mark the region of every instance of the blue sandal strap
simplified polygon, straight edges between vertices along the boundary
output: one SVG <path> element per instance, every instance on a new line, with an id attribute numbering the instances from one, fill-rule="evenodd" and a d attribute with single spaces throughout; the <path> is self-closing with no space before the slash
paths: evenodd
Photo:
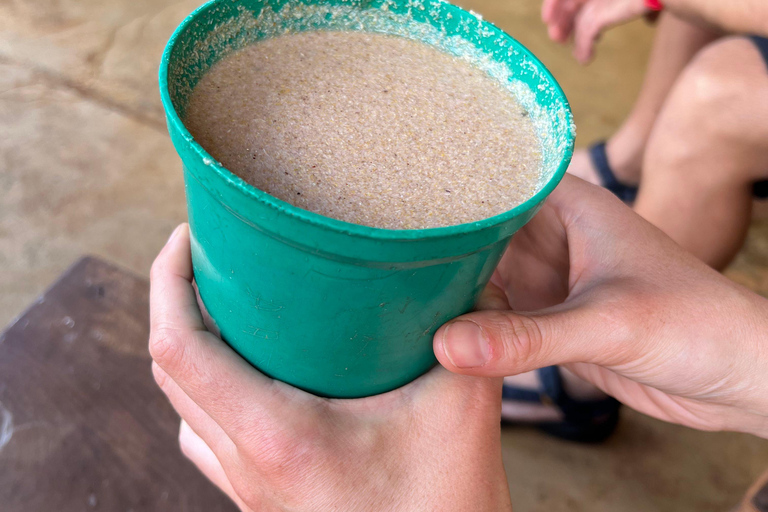
<path id="1" fill-rule="evenodd" d="M 540 391 L 513 387 L 506 384 L 504 384 L 502 388 L 502 400 L 514 401 L 521 402 L 542 403 L 542 395 Z"/>
<path id="2" fill-rule="evenodd" d="M 538 428 L 556 437 L 572 441 L 587 443 L 597 443 L 605 440 L 612 435 L 618 423 L 621 404 L 612 397 L 596 400 L 579 401 L 570 397 L 564 389 L 562 377 L 558 367 L 554 366 L 537 370 L 542 389 L 538 391 L 518 388 L 504 384 L 502 391 L 503 400 L 510 401 L 530 402 L 551 405 L 560 409 L 563 415 L 562 421 L 537 423 Z M 503 418 L 501 423 L 507 423 Z"/>
<path id="3" fill-rule="evenodd" d="M 600 178 L 602 186 L 612 192 L 624 202 L 629 204 L 635 201 L 638 191 L 638 187 L 625 184 L 619 181 L 609 164 L 606 152 L 606 144 L 604 141 L 596 143 L 589 148 L 589 154 L 592 162 Z"/>
<path id="4" fill-rule="evenodd" d="M 612 397 L 603 398 L 596 400 L 576 400 L 569 396 L 564 388 L 561 374 L 558 366 L 551 366 L 536 370 L 543 389 L 539 390 L 520 388 L 504 384 L 502 390 L 502 399 L 506 401 L 514 401 L 553 405 L 563 412 L 565 421 L 581 423 L 591 422 L 600 417 L 616 413 L 622 404 Z"/>
<path id="5" fill-rule="evenodd" d="M 577 400 L 568 395 L 564 387 L 559 367 L 551 366 L 538 370 L 539 378 L 542 383 L 543 392 L 563 413 L 566 421 L 579 422 L 590 422 L 603 416 L 614 414 L 622 405 L 611 396 L 595 400 Z"/>

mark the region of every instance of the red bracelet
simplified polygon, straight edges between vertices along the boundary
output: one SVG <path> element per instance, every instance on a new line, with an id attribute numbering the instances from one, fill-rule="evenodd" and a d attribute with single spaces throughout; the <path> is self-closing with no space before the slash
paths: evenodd
<path id="1" fill-rule="evenodd" d="M 645 0 L 645 4 L 646 6 L 649 10 L 658 12 L 664 9 L 664 6 L 661 0 Z"/>

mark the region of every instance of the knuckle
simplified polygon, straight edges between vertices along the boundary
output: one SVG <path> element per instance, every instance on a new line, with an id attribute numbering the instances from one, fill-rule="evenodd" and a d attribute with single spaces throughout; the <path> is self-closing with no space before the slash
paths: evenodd
<path id="1" fill-rule="evenodd" d="M 156 329 L 150 334 L 149 345 L 149 352 L 154 361 L 163 368 L 169 368 L 178 366 L 183 358 L 184 344 L 178 331 L 168 328 L 161 327 Z"/>
<path id="2" fill-rule="evenodd" d="M 541 352 L 543 345 L 543 337 L 540 326 L 533 318 L 520 315 L 500 314 L 497 318 L 494 329 L 489 332 L 491 346 L 499 349 L 499 353 L 494 355 L 498 359 L 510 362 L 519 362 L 521 366 L 530 361 L 536 359 Z"/>
<path id="3" fill-rule="evenodd" d="M 602 32 L 606 27 L 607 23 L 603 22 L 597 22 L 587 26 L 585 31 L 586 33 L 585 37 L 588 43 L 594 43 L 600 36 Z"/>
<path id="4" fill-rule="evenodd" d="M 618 304 L 604 303 L 599 311 L 594 312 L 596 318 L 599 318 L 600 330 L 605 333 L 611 333 L 606 342 L 598 353 L 594 353 L 592 358 L 596 363 L 610 365 L 620 365 L 641 357 L 647 357 L 652 351 L 649 345 L 653 338 L 653 332 L 658 321 L 653 303 L 653 299 L 645 301 L 642 294 L 634 294 L 632 309 Z"/>
<path id="5" fill-rule="evenodd" d="M 301 484 L 301 472 L 313 466 L 314 459 L 312 444 L 305 435 L 295 435 L 291 432 L 281 429 L 271 429 L 273 430 L 259 432 L 244 444 L 245 453 L 241 453 L 242 459 L 259 470 L 265 478 L 281 488 L 288 488 Z"/>
<path id="6" fill-rule="evenodd" d="M 653 310 L 649 308 L 639 299 L 635 304 L 636 307 L 631 311 L 624 307 L 608 307 L 602 312 L 601 321 L 608 329 L 607 330 L 612 333 L 612 337 L 623 344 L 636 337 L 638 310 L 641 312 L 641 318 L 649 319 L 653 317 Z"/>

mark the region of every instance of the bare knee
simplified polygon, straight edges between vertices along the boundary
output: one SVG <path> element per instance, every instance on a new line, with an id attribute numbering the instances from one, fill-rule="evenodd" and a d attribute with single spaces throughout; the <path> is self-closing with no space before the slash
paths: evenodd
<path id="1" fill-rule="evenodd" d="M 679 114 L 688 121 L 691 134 L 698 134 L 705 137 L 712 136 L 741 140 L 750 127 L 748 121 L 750 110 L 765 108 L 755 103 L 764 95 L 768 80 L 765 64 L 750 41 L 742 37 L 728 37 L 717 41 L 704 48 L 692 61 L 681 76 L 675 88 L 673 101 L 678 103 Z"/>
<path id="2" fill-rule="evenodd" d="M 768 75 L 763 61 L 751 42 L 743 38 L 734 37 L 721 39 L 702 50 L 682 74 L 668 98 L 655 126 L 644 157 L 643 180 L 653 173 L 663 173 L 668 179 L 678 174 L 687 181 L 694 171 L 701 186 L 721 185 L 727 182 L 738 186 L 745 185 L 764 169 L 757 169 L 757 162 L 762 162 L 768 154 Z"/>

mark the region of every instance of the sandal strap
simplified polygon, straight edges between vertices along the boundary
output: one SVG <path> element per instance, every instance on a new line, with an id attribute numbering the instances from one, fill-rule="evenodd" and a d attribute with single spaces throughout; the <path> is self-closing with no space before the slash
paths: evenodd
<path id="1" fill-rule="evenodd" d="M 764 180 L 755 183 L 753 187 L 753 194 L 755 198 L 762 199 L 768 199 L 768 180 Z"/>
<path id="2" fill-rule="evenodd" d="M 751 503 L 757 511 L 762 512 L 768 512 L 768 482 L 763 487 L 758 490 L 752 498 Z"/>
<path id="3" fill-rule="evenodd" d="M 529 402 L 553 406 L 559 409 L 563 415 L 562 421 L 537 423 L 538 428 L 556 437 L 572 441 L 587 443 L 598 443 L 607 439 L 614 431 L 618 423 L 621 403 L 611 397 L 597 400 L 576 400 L 569 396 L 564 388 L 563 381 L 559 368 L 555 366 L 551 366 L 537 370 L 541 386 L 540 390 L 525 389 L 504 384 L 502 390 L 502 398 L 506 401 Z M 501 423 L 508 423 L 503 418 Z"/>
<path id="4" fill-rule="evenodd" d="M 561 373 L 558 366 L 551 366 L 537 370 L 543 388 L 543 392 L 562 412 L 566 421 L 577 423 L 589 423 L 599 418 L 614 414 L 620 409 L 621 403 L 611 396 L 595 400 L 577 400 L 568 395 L 564 387 Z"/>
<path id="5" fill-rule="evenodd" d="M 596 143 L 589 148 L 589 154 L 592 162 L 600 178 L 602 186 L 612 192 L 624 202 L 629 204 L 635 201 L 638 193 L 638 187 L 626 184 L 618 180 L 608 161 L 606 150 L 606 143 L 602 141 Z"/>
<path id="6" fill-rule="evenodd" d="M 549 405 L 553 405 L 562 412 L 566 421 L 578 423 L 589 423 L 604 416 L 616 413 L 622 404 L 612 397 L 608 397 L 595 400 L 575 400 L 565 391 L 560 370 L 556 365 L 536 370 L 541 384 L 541 390 L 519 388 L 504 384 L 502 390 L 502 399 L 509 401 L 525 402 Z"/>
<path id="7" fill-rule="evenodd" d="M 541 392 L 537 390 L 518 388 L 504 384 L 502 388 L 502 400 L 522 402 L 538 403 L 542 403 L 542 396 Z"/>

